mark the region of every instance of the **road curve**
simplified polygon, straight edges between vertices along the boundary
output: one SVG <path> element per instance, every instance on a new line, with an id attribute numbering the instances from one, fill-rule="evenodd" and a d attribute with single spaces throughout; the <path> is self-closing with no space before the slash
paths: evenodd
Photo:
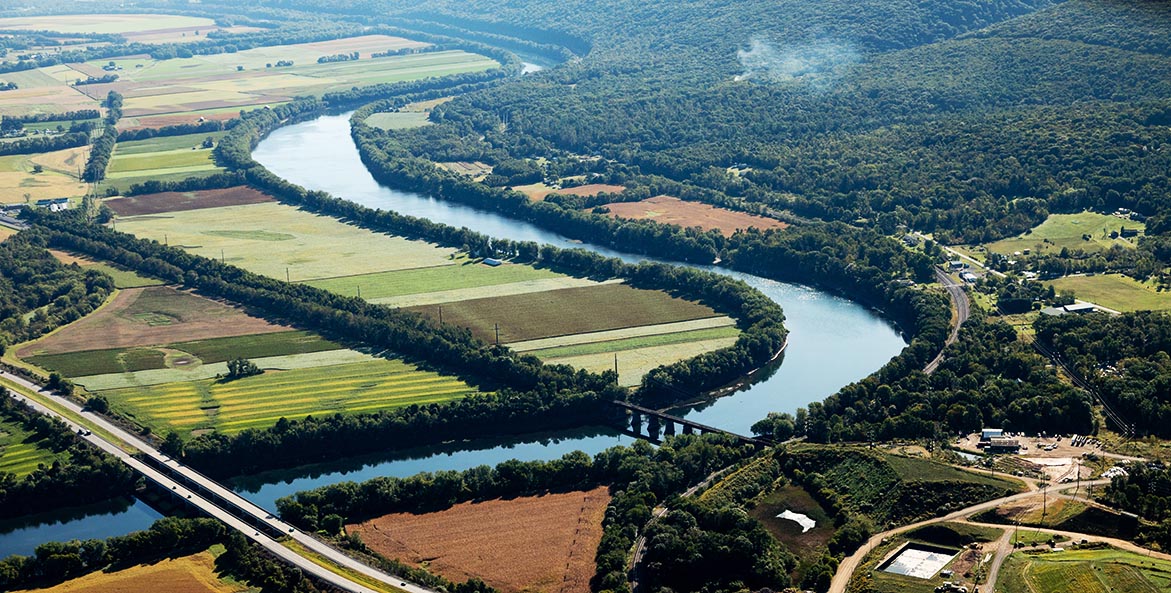
<path id="1" fill-rule="evenodd" d="M 884 531 L 873 536 L 862 546 L 852 554 L 842 560 L 831 581 L 828 593 L 845 593 L 848 583 L 866 555 L 884 539 L 934 523 L 959 520 L 971 515 L 995 508 L 1005 503 L 1014 502 L 1037 496 L 1037 491 L 1028 491 L 988 501 L 958 510 L 944 516 L 929 519 Z M 1102 485 L 1109 484 L 1110 480 L 1085 481 L 1082 485 Z M 1072 485 L 1058 490 L 1072 489 Z M 999 528 L 1005 528 L 1002 524 Z"/>
<path id="2" fill-rule="evenodd" d="M 229 502 L 255 519 L 290 537 L 308 549 L 344 567 L 408 593 L 439 593 L 433 590 L 411 583 L 373 568 L 350 557 L 288 524 L 222 485 L 164 455 L 132 434 L 98 415 L 85 411 L 76 403 L 53 395 L 21 377 L 1 371 L 1 376 L 10 384 L 51 399 L 56 404 L 83 418 L 90 433 L 81 437 L 96 447 L 120 460 L 144 476 L 233 528 L 281 559 L 301 570 L 337 587 L 355 593 L 377 593 L 371 589 L 325 568 L 298 554 L 165 473 L 134 457 L 117 444 L 91 431 L 96 427 L 114 436 L 133 449 L 197 485 Z M 69 418 L 10 387 L 10 397 L 29 405 L 37 412 L 61 419 L 76 433 L 81 427 Z"/>
<path id="3" fill-rule="evenodd" d="M 956 313 L 955 321 L 950 334 L 945 342 L 944 349 L 955 342 L 958 338 L 958 331 L 970 316 L 970 303 L 962 283 L 957 282 L 937 266 L 935 272 L 936 277 L 948 293 Z M 931 375 L 938 367 L 945 356 L 942 348 L 940 353 L 930 362 L 925 366 L 923 372 Z"/>

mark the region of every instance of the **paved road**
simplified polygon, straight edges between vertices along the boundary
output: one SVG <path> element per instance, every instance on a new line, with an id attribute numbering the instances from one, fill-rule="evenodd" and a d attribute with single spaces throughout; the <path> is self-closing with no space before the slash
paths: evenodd
<path id="1" fill-rule="evenodd" d="M 945 347 L 954 343 L 958 338 L 958 331 L 970 316 L 970 303 L 962 284 L 957 282 L 937 266 L 935 272 L 937 279 L 944 287 L 948 293 L 956 313 L 956 319 L 951 332 L 945 343 Z M 924 367 L 924 373 L 931 374 L 937 369 L 944 357 L 943 349 L 935 358 Z"/>
<path id="2" fill-rule="evenodd" d="M 1036 496 L 1036 491 L 1028 491 L 977 504 L 954 512 L 944 516 L 925 520 L 879 533 L 873 536 L 861 547 L 851 555 L 842 560 L 831 582 L 829 593 L 844 593 L 848 583 L 866 555 L 881 543 L 884 539 L 934 523 L 959 520 L 969 516 L 995 508 L 1003 504 L 1022 500 Z M 1102 485 L 1109 484 L 1111 480 L 1098 480 L 1081 484 L 1084 485 Z M 1074 485 L 1067 485 L 1059 490 L 1073 489 Z M 1005 528 L 1002 524 L 997 528 Z M 1078 534 L 1079 539 L 1084 536 Z"/>
<path id="3" fill-rule="evenodd" d="M 329 559 L 341 566 L 410 593 L 438 593 L 433 590 L 409 583 L 364 564 L 282 521 L 263 509 L 212 480 L 164 455 L 132 434 L 98 415 L 83 411 L 79 405 L 63 398 L 53 396 L 36 385 L 18 376 L 3 372 L 3 378 L 25 390 L 52 399 L 54 403 L 84 418 L 87 430 L 98 428 L 120 440 L 130 448 L 181 475 L 187 480 L 233 504 L 250 518 L 268 525 L 293 539 L 308 549 Z M 149 479 L 167 489 L 256 542 L 275 555 L 301 570 L 342 589 L 356 593 L 375 593 L 371 589 L 326 569 L 299 555 L 178 480 L 131 455 L 119 445 L 106 439 L 95 432 L 82 437 L 88 442 L 125 463 Z M 28 404 L 39 412 L 62 420 L 76 433 L 80 426 L 58 412 L 11 388 L 12 397 Z"/>

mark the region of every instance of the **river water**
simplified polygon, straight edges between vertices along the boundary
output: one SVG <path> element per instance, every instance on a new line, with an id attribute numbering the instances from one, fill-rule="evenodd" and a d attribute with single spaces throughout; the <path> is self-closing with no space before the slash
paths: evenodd
<path id="1" fill-rule="evenodd" d="M 702 406 L 676 411 L 687 418 L 742 434 L 750 434 L 750 426 L 771 411 L 792 412 L 874 372 L 906 345 L 897 331 L 875 313 L 851 301 L 806 286 L 783 283 L 714 266 L 700 267 L 741 279 L 781 304 L 785 312 L 790 342 L 781 363 L 750 386 Z M 633 263 L 647 258 L 574 241 L 525 222 L 441 200 L 380 186 L 366 170 L 350 137 L 349 114 L 322 117 L 276 130 L 255 149 L 254 158 L 279 176 L 312 190 L 321 190 L 368 207 L 390 210 L 458 227 L 466 227 L 491 236 L 550 244 L 565 248 L 584 248 Z M 552 459 L 579 449 L 591 455 L 618 444 L 629 444 L 632 438 L 604 428 L 587 428 L 573 431 L 443 445 L 361 457 L 236 479 L 232 486 L 259 505 L 275 511 L 275 499 L 299 491 L 348 480 L 361 481 L 380 476 L 408 476 L 424 471 L 461 470 L 480 465 L 493 465 L 509 459 L 532 460 Z M 160 515 L 139 500 L 128 505 L 101 507 L 19 523 L 0 524 L 0 559 L 14 553 L 30 554 L 38 542 L 110 537 L 146 527 Z"/>

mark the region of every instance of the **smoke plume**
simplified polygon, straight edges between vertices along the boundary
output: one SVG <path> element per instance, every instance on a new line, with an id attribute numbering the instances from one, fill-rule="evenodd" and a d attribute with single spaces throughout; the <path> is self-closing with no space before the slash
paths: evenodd
<path id="1" fill-rule="evenodd" d="M 861 56 L 848 44 L 825 40 L 793 45 L 780 45 L 765 39 L 753 38 L 748 49 L 740 49 L 737 54 L 744 71 L 735 80 L 752 80 L 760 82 L 794 82 L 806 84 L 814 88 L 823 90 L 832 86 L 840 74 L 837 70 L 842 66 L 857 63 Z"/>

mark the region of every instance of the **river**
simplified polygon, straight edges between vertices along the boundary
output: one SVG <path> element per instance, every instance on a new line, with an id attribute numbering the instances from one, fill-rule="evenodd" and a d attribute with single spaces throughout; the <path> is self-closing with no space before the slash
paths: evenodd
<path id="1" fill-rule="evenodd" d="M 876 371 L 906 345 L 899 332 L 877 314 L 853 302 L 806 286 L 783 283 L 714 266 L 701 268 L 742 279 L 783 306 L 790 342 L 780 365 L 740 391 L 703 405 L 676 411 L 694 420 L 741 434 L 749 434 L 751 425 L 771 411 L 792 412 Z M 349 114 L 322 117 L 276 130 L 255 149 L 254 158 L 279 176 L 310 189 L 324 191 L 369 207 L 391 210 L 458 227 L 466 227 L 491 236 L 545 243 L 567 248 L 584 248 L 633 263 L 646 258 L 572 240 L 527 223 L 449 202 L 380 186 L 366 170 L 350 137 Z M 443 445 L 361 457 L 236 479 L 232 486 L 262 507 L 275 510 L 275 499 L 295 492 L 347 480 L 360 481 L 379 476 L 407 476 L 423 471 L 458 470 L 515 459 L 528 460 L 551 459 L 578 449 L 592 455 L 616 444 L 629 444 L 632 439 L 607 428 L 587 428 L 573 431 Z M 135 500 L 130 506 L 101 507 L 19 523 L 0 524 L 0 559 L 14 553 L 29 554 L 39 542 L 114 536 L 144 528 L 161 515 Z"/>

